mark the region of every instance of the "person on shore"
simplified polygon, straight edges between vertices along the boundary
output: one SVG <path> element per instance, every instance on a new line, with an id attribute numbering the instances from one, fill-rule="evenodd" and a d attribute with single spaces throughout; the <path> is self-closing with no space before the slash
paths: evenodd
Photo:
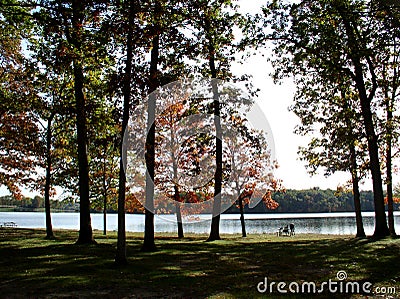
<path id="1" fill-rule="evenodd" d="M 290 236 L 294 236 L 295 234 L 295 227 L 293 223 L 290 223 L 290 227 L 289 225 L 290 229 Z"/>

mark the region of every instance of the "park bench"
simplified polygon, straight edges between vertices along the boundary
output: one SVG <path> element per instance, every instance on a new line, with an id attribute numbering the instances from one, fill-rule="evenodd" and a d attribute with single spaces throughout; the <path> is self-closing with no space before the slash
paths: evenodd
<path id="1" fill-rule="evenodd" d="M 294 224 L 291 223 L 290 226 L 281 227 L 278 230 L 276 234 L 278 235 L 276 236 L 283 236 L 281 235 L 289 236 L 293 236 L 295 235 Z M 290 230 L 289 228 L 290 227 Z"/>
<path id="2" fill-rule="evenodd" d="M 281 236 L 284 235 L 289 236 L 289 230 L 288 226 L 283 227 L 285 228 L 281 227 L 279 228 L 277 232 L 277 236 Z"/>
<path id="3" fill-rule="evenodd" d="M 17 227 L 17 224 L 16 223 L 11 221 L 12 222 L 3 222 L 0 226 L 1 227 Z"/>

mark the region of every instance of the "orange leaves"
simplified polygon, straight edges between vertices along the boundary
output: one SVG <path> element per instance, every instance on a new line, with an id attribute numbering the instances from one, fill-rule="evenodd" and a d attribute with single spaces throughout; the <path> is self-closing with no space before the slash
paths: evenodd
<path id="1" fill-rule="evenodd" d="M 269 190 L 268 192 L 266 192 L 262 198 L 262 199 L 264 203 L 267 208 L 273 210 L 279 207 L 279 203 L 272 199 L 272 194 Z"/>
<path id="2" fill-rule="evenodd" d="M 162 116 L 158 117 L 156 121 L 158 126 L 162 127 L 171 128 L 182 116 L 185 112 L 184 106 L 183 102 L 178 102 L 168 106 L 168 108 L 164 110 Z"/>
<path id="3" fill-rule="evenodd" d="M 137 212 L 144 212 L 144 210 L 145 210 L 143 206 L 134 194 L 130 193 L 126 195 L 125 206 L 126 212 L 132 213 Z"/>
<path id="4" fill-rule="evenodd" d="M 393 197 L 393 203 L 400 203 L 400 198 L 396 197 Z M 387 204 L 388 204 L 388 199 L 387 195 L 384 199 L 384 203 Z"/>

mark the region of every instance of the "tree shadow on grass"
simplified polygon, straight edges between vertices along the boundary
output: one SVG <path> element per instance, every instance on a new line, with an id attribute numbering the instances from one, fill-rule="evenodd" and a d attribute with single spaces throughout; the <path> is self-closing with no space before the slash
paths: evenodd
<path id="1" fill-rule="evenodd" d="M 139 252 L 143 241 L 139 236 L 128 237 L 127 244 L 129 263 L 125 268 L 114 267 L 114 261 L 116 241 L 114 237 L 96 237 L 98 245 L 79 246 L 72 243 L 77 239 L 70 233 L 66 232 L 63 240 L 43 240 L 43 236 L 24 234 L 3 239 L 0 243 L 0 267 L 8 270 L 1 273 L 0 292 L 6 296 L 22 295 L 29 296 L 46 295 L 52 297 L 57 297 L 67 295 L 82 297 L 98 296 L 111 298 L 134 296 L 144 298 L 208 298 L 214 296 L 218 298 L 247 298 L 260 297 L 272 294 L 261 294 L 257 292 L 256 285 L 267 277 L 269 281 L 297 282 L 312 281 L 319 285 L 323 282 L 336 279 L 336 274 L 340 269 L 347 272 L 349 281 L 370 281 L 375 284 L 386 284 L 400 275 L 400 264 L 397 257 L 400 247 L 400 241 L 391 239 L 377 241 L 348 238 L 281 239 L 265 237 L 251 239 L 231 238 L 206 244 L 203 238 L 194 236 L 183 239 L 165 237 L 156 239 L 160 251 L 148 253 Z M 339 295 L 324 293 L 321 298 L 351 298 L 350 294 Z M 276 288 L 273 297 L 279 297 Z M 291 298 L 289 293 L 281 298 Z"/>

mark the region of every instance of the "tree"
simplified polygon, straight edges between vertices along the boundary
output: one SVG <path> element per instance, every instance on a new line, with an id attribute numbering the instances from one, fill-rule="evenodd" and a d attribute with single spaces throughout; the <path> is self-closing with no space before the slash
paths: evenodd
<path id="1" fill-rule="evenodd" d="M 377 79 L 378 60 L 376 56 L 383 44 L 377 44 L 380 33 L 374 5 L 369 1 L 320 1 L 316 2 L 304 1 L 294 4 L 282 4 L 274 1 L 264 8 L 265 24 L 273 30 L 273 34 L 267 34 L 267 39 L 273 39 L 276 45 L 274 49 L 275 57 L 273 62 L 276 68 L 275 75 L 276 80 L 292 73 L 295 77 L 303 77 L 315 72 L 323 81 L 335 83 L 340 77 L 349 78 L 356 88 L 358 94 L 359 104 L 368 145 L 369 161 L 373 184 L 375 203 L 375 237 L 382 237 L 388 235 L 389 231 L 386 222 L 379 155 L 378 139 L 374 119 L 373 106 L 378 86 Z"/>
<path id="2" fill-rule="evenodd" d="M 159 186 L 161 190 L 165 191 L 175 202 L 175 209 L 177 220 L 178 234 L 178 238 L 183 238 L 184 236 L 181 209 L 181 193 L 178 175 L 179 146 L 180 142 L 179 137 L 179 133 L 177 129 L 176 124 L 182 117 L 184 114 L 184 106 L 182 102 L 170 105 L 157 119 L 156 125 L 158 129 L 157 132 L 156 144 L 159 145 L 156 149 L 157 164 L 157 172 L 160 174 L 156 181 L 156 186 Z M 166 169 L 172 163 L 172 177 L 168 175 L 169 171 Z M 168 190 L 168 184 L 172 186 L 173 191 Z M 164 143 L 167 146 L 161 147 Z"/>
<path id="3" fill-rule="evenodd" d="M 45 203 L 46 225 L 46 238 L 50 239 L 54 238 L 53 229 L 52 230 L 50 199 L 51 183 L 52 155 L 52 124 L 54 116 L 54 113 L 52 113 L 47 117 L 46 138 L 46 168 L 45 195 Z"/>
<path id="4" fill-rule="evenodd" d="M 96 43 L 96 33 L 98 33 L 98 24 L 96 16 L 102 7 L 102 4 L 95 2 L 90 5 L 86 2 L 76 1 L 65 1 L 56 3 L 51 1 L 32 3 L 32 14 L 37 21 L 37 26 L 42 29 L 42 40 L 46 43 L 43 45 L 45 49 L 41 54 L 47 54 L 51 53 L 55 54 L 55 61 L 54 70 L 65 68 L 72 77 L 76 133 L 78 172 L 78 178 L 80 210 L 80 226 L 79 237 L 77 241 L 78 244 L 89 244 L 94 243 L 91 224 L 90 211 L 90 199 L 89 184 L 88 143 L 87 123 L 88 107 L 87 99 L 85 95 L 85 76 L 90 69 L 96 66 L 95 62 L 102 55 L 101 50 L 100 43 Z"/>
<path id="5" fill-rule="evenodd" d="M 23 44 L 31 34 L 32 24 L 29 18 L 29 9 L 20 6 L 17 1 L 0 1 L 0 99 L 0 114 L 1 118 L 0 127 L 0 184 L 5 185 L 16 198 L 21 198 L 21 187 L 34 189 L 36 170 L 41 161 L 37 159 L 37 154 L 44 150 L 40 142 L 39 129 L 36 116 L 33 112 L 37 97 L 32 82 L 34 71 L 31 67 L 28 58 L 24 55 Z"/>
<path id="6" fill-rule="evenodd" d="M 200 18 L 191 19 L 191 25 L 197 32 L 196 37 L 197 41 L 193 41 L 198 47 L 197 55 L 203 60 L 203 64 L 199 67 L 200 73 L 212 79 L 222 79 L 220 80 L 232 79 L 233 76 L 230 71 L 231 64 L 234 59 L 235 52 L 240 50 L 239 45 L 234 43 L 233 29 L 241 20 L 240 15 L 236 13 L 237 7 L 229 0 L 217 0 L 213 1 L 206 0 L 202 1 L 193 1 L 188 3 L 189 11 L 194 11 Z M 220 101 L 220 97 L 218 87 L 218 80 L 211 81 L 213 94 L 212 113 L 214 116 L 214 123 L 216 134 L 215 140 L 216 160 L 216 169 L 214 179 L 214 198 L 211 227 L 210 233 L 208 241 L 220 240 L 219 230 L 220 216 L 222 211 L 221 206 L 221 198 L 223 174 L 223 138 L 221 124 L 221 111 L 223 107 Z"/>
<path id="7" fill-rule="evenodd" d="M 130 0 L 125 3 L 128 7 L 129 14 L 128 15 L 126 35 L 126 57 L 125 72 L 123 82 L 123 113 L 120 144 L 119 182 L 118 187 L 118 231 L 117 248 L 115 260 L 116 264 L 123 265 L 127 263 L 126 248 L 125 216 L 126 186 L 126 177 L 124 168 L 127 163 L 127 145 L 124 144 L 128 125 L 131 101 L 131 93 L 132 89 L 131 86 L 133 65 L 134 29 L 134 24 L 136 8 L 136 4 L 134 0 Z"/>
<path id="8" fill-rule="evenodd" d="M 157 173 L 155 183 L 158 193 L 156 211 L 167 212 L 173 209 L 176 213 L 179 239 L 184 237 L 183 230 L 182 215 L 205 213 L 205 208 L 203 199 L 208 198 L 207 194 L 210 186 L 210 177 L 212 173 L 208 170 L 212 164 L 214 158 L 212 154 L 213 143 L 211 142 L 214 137 L 206 133 L 210 127 L 203 115 L 199 114 L 196 99 L 190 99 L 190 94 L 183 88 L 184 84 L 174 82 L 162 92 L 164 96 L 159 96 L 160 100 L 166 108 L 158 116 L 156 120 L 156 169 Z"/>
<path id="9" fill-rule="evenodd" d="M 280 185 L 279 181 L 275 179 L 272 172 L 278 165 L 271 159 L 269 147 L 263 132 L 258 132 L 253 129 L 249 128 L 247 123 L 237 116 L 232 115 L 231 119 L 236 132 L 232 132 L 226 140 L 230 167 L 230 174 L 233 178 L 232 195 L 237 201 L 240 211 L 240 218 L 242 229 L 242 238 L 247 236 L 245 225 L 244 212 L 244 205 L 249 204 L 251 199 L 261 198 L 268 209 L 275 209 L 280 205 L 272 199 L 271 193 L 283 189 Z M 238 132 L 243 134 L 236 134 Z"/>
<path id="10" fill-rule="evenodd" d="M 315 135 L 306 147 L 299 147 L 300 159 L 306 161 L 311 175 L 315 174 L 320 167 L 325 168 L 325 175 L 328 176 L 338 171 L 347 171 L 351 173 L 351 183 L 353 189 L 357 228 L 357 237 L 365 237 L 362 221 L 359 185 L 361 178 L 365 176 L 367 166 L 366 158 L 365 135 L 362 130 L 361 115 L 357 105 L 358 101 L 357 94 L 347 83 L 345 79 L 333 84 L 324 82 L 317 76 L 311 75 L 298 81 L 298 88 L 295 96 L 296 102 L 290 109 L 301 119 L 301 124 L 296 128 L 296 132 L 304 136 Z"/>
<path id="11" fill-rule="evenodd" d="M 44 152 L 37 154 L 43 162 L 41 167 L 45 169 L 44 188 L 45 211 L 46 223 L 46 238 L 50 239 L 54 238 L 51 217 L 51 197 L 54 193 L 54 164 L 58 162 L 62 157 L 56 147 L 56 140 L 62 139 L 65 135 L 59 136 L 57 126 L 59 123 L 59 119 L 66 115 L 68 110 L 68 105 L 64 106 L 68 100 L 68 92 L 65 92 L 68 84 L 64 79 L 64 77 L 55 70 L 52 69 L 53 65 L 52 59 L 48 59 L 38 54 L 41 50 L 40 42 L 38 41 L 31 44 L 29 48 L 34 54 L 31 55 L 32 59 L 37 62 L 36 66 L 38 69 L 40 60 L 40 69 L 36 71 L 35 88 L 40 100 L 40 104 L 36 105 L 34 113 L 36 114 L 42 129 L 41 136 L 44 146 Z M 42 189 L 42 177 L 40 176 L 38 182 L 39 188 Z"/>
<path id="12" fill-rule="evenodd" d="M 83 50 L 83 35 L 84 37 L 83 25 L 85 18 L 85 13 L 86 3 L 81 1 L 73 0 L 71 2 L 71 28 L 66 30 L 71 30 L 70 34 L 67 33 L 67 40 L 74 50 L 78 53 L 78 57 L 72 59 L 72 63 L 74 80 L 74 94 L 75 98 L 77 139 L 78 155 L 79 179 L 80 211 L 80 226 L 79 237 L 77 241 L 78 244 L 94 243 L 92 231 L 90 212 L 89 183 L 89 170 L 87 152 L 87 128 L 86 99 L 84 93 L 84 74 L 82 57 L 80 57 Z"/>
<path id="13" fill-rule="evenodd" d="M 187 72 L 183 63 L 184 55 L 188 50 L 184 49 L 185 45 L 183 34 L 179 32 L 183 23 L 181 2 L 160 0 L 156 0 L 149 3 L 148 28 L 146 28 L 148 39 L 148 45 L 150 49 L 150 59 L 146 84 L 148 94 L 147 101 L 147 122 L 146 151 L 145 157 L 147 170 L 146 179 L 145 220 L 145 226 L 144 243 L 142 247 L 142 251 L 154 251 L 156 248 L 154 241 L 154 203 L 155 155 L 155 144 L 156 132 L 155 123 L 156 119 L 157 97 L 157 88 L 173 81 Z"/>
<path id="14" fill-rule="evenodd" d="M 392 20 L 384 16 L 388 13 L 386 7 L 381 13 L 383 16 L 382 25 L 384 35 L 380 38 L 387 42 L 386 49 L 380 52 L 378 56 L 381 66 L 378 72 L 379 77 L 377 81 L 380 89 L 379 94 L 382 98 L 383 105 L 386 112 L 386 118 L 383 122 L 384 132 L 383 131 L 385 147 L 383 156 L 385 157 L 386 179 L 388 211 L 388 221 L 390 234 L 394 236 L 396 235 L 394 223 L 393 204 L 392 160 L 396 155 L 393 151 L 393 147 L 397 145 L 398 137 L 397 130 L 398 132 L 397 120 L 398 116 L 395 115 L 396 110 L 396 100 L 398 97 L 398 92 L 400 81 L 399 72 L 400 70 L 398 65 L 399 59 L 399 36 L 398 38 L 399 28 L 393 27 Z"/>
<path id="15" fill-rule="evenodd" d="M 97 126 L 96 134 L 97 136 L 93 143 L 97 148 L 90 151 L 93 157 L 90 162 L 91 176 L 91 197 L 92 207 L 97 209 L 101 208 L 103 212 L 103 234 L 106 235 L 107 221 L 107 212 L 108 208 L 112 208 L 115 203 L 114 198 L 118 197 L 118 173 L 119 167 L 118 150 L 119 148 L 118 143 L 120 139 L 116 137 L 121 127 L 112 124 L 114 120 L 107 118 L 108 111 L 98 112 L 98 116 L 104 120 Z M 104 107 L 100 107 L 101 111 Z M 101 127 L 102 123 L 105 127 Z"/>
<path id="16" fill-rule="evenodd" d="M 147 171 L 146 176 L 146 188 L 145 211 L 145 223 L 144 242 L 142 247 L 142 251 L 152 251 L 156 250 L 156 246 L 154 242 L 154 187 L 155 153 L 155 121 L 156 101 L 156 97 L 150 93 L 155 91 L 159 85 L 158 71 L 160 39 L 161 30 L 160 25 L 160 18 L 162 5 L 160 1 L 155 0 L 153 4 L 152 11 L 153 32 L 151 42 L 151 55 L 148 83 L 149 92 L 147 114 L 147 127 L 146 150 L 146 155 L 145 153 Z"/>

